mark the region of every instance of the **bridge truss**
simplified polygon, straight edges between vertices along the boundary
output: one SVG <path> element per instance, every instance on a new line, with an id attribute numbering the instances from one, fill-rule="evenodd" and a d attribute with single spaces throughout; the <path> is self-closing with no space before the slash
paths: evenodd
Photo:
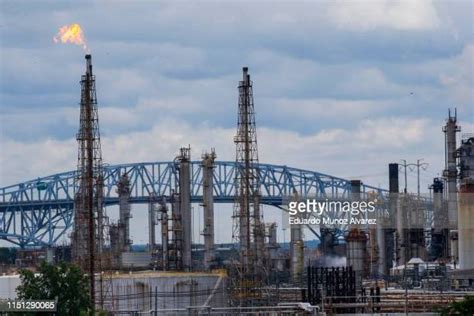
<path id="1" fill-rule="evenodd" d="M 78 185 L 75 171 L 70 171 L 0 188 L 0 238 L 22 247 L 29 246 L 49 246 L 55 244 L 73 225 L 73 202 Z M 259 163 L 256 168 L 261 186 L 261 203 L 281 208 L 287 199 L 297 192 L 299 196 L 304 196 L 319 199 L 342 199 L 351 197 L 351 181 L 312 171 L 304 170 L 285 166 Z M 104 166 L 104 206 L 118 205 L 118 197 L 116 190 L 119 179 L 122 174 L 127 174 L 130 180 L 131 188 L 130 204 L 149 203 L 150 197 L 163 196 L 169 199 L 177 186 L 178 180 L 177 162 L 146 162 Z M 236 162 L 216 161 L 214 172 L 214 203 L 233 203 L 235 199 L 235 172 L 240 167 Z M 202 169 L 200 161 L 192 161 L 191 166 L 191 202 L 196 203 L 202 202 Z M 376 194 L 381 198 L 386 197 L 388 192 L 382 189 L 362 184 L 362 194 Z"/>

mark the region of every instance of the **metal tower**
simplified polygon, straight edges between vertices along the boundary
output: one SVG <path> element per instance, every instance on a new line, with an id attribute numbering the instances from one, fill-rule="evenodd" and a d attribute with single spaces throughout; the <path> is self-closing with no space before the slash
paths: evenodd
<path id="1" fill-rule="evenodd" d="M 445 170 L 442 172 L 446 182 L 445 190 L 447 199 L 448 209 L 448 223 L 450 243 L 449 248 L 450 256 L 453 261 L 458 261 L 458 234 L 457 230 L 458 222 L 457 184 L 458 172 L 456 162 L 456 154 L 457 134 L 462 129 L 457 124 L 457 112 L 455 108 L 454 116 L 451 116 L 451 110 L 448 111 L 448 117 L 446 124 L 443 128 L 443 132 L 445 133 Z"/>
<path id="2" fill-rule="evenodd" d="M 214 163 L 217 156 L 213 148 L 210 153 L 206 152 L 202 156 L 203 184 L 203 202 L 202 204 L 204 212 L 204 228 L 202 232 L 204 239 L 205 252 L 204 255 L 204 266 L 206 270 L 210 270 L 215 261 L 214 236 L 214 197 L 213 193 L 214 181 L 213 175 L 214 171 Z"/>
<path id="3" fill-rule="evenodd" d="M 130 201 L 131 189 L 130 181 L 126 173 L 121 176 L 117 186 L 117 191 L 119 199 L 119 216 L 118 227 L 122 230 L 119 235 L 120 239 L 119 242 L 121 247 L 120 251 L 130 251 L 130 249 L 132 242 L 130 238 L 130 218 L 132 218 L 131 211 Z"/>
<path id="4" fill-rule="evenodd" d="M 451 113 L 449 109 L 447 122 L 442 131 L 445 133 L 445 169 L 443 173 L 447 183 L 447 188 L 446 186 L 448 200 L 449 226 L 450 229 L 457 229 L 457 196 L 456 198 L 457 190 L 457 180 L 458 172 L 456 163 L 457 133 L 461 130 L 457 123 L 457 114 L 456 109 L 453 117 Z"/>
<path id="5" fill-rule="evenodd" d="M 104 241 L 103 225 L 104 221 L 103 204 L 103 188 L 102 161 L 95 82 L 95 77 L 92 72 L 91 55 L 86 55 L 86 72 L 81 78 L 80 127 L 77 135 L 78 147 L 78 160 L 77 181 L 78 189 L 75 197 L 74 210 L 74 227 L 72 245 L 73 257 L 76 263 L 90 276 L 90 292 L 91 306 L 95 306 L 95 275 L 96 267 L 100 265 L 100 256 Z"/>
<path id="6" fill-rule="evenodd" d="M 262 280 L 265 228 L 262 224 L 262 220 L 260 212 L 260 186 L 256 164 L 258 163 L 258 155 L 255 116 L 252 85 L 248 71 L 248 67 L 243 67 L 243 80 L 239 82 L 239 102 L 238 111 L 237 134 L 234 139 L 236 146 L 236 162 L 238 167 L 235 174 L 236 188 L 236 199 L 234 205 L 234 222 L 233 237 L 240 245 L 240 273 L 243 278 L 257 281 Z"/>

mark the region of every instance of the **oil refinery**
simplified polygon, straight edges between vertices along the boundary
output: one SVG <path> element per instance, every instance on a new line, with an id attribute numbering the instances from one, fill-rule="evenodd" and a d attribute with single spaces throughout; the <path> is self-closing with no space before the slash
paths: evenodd
<path id="1" fill-rule="evenodd" d="M 417 1 L 215 2 L 119 1 L 15 3 L 7 0 L 2 1 L 0 94 L 0 315 L 31 313 L 54 315 L 358 315 L 401 316 L 474 315 L 474 46 L 472 42 L 472 2 Z"/>
<path id="2" fill-rule="evenodd" d="M 457 113 L 450 112 L 443 130 L 446 147 L 443 177 L 433 179 L 432 195 L 427 197 L 400 190 L 399 163 L 388 163 L 389 190 L 364 184 L 361 180 L 346 180 L 310 171 L 259 162 L 252 82 L 248 68 L 244 66 L 238 86 L 237 131 L 234 140 L 236 161 L 219 161 L 214 148 L 204 153 L 200 160 L 192 160 L 190 147 L 177 148 L 178 154 L 171 161 L 114 165 L 104 165 L 101 149 L 98 106 L 91 54 L 85 55 L 86 67 L 81 83 L 77 170 L 49 176 L 1 188 L 2 238 L 20 247 L 18 264 L 35 266 L 40 261 L 72 260 L 89 276 L 91 300 L 96 307 L 114 314 L 152 313 L 175 315 L 182 313 L 203 314 L 227 314 L 244 313 L 285 315 L 289 314 L 430 312 L 449 303 L 461 300 L 467 292 L 474 290 L 474 202 L 474 137 L 468 134 L 458 137 Z M 287 201 L 301 201 L 311 196 L 312 202 L 365 201 L 376 211 L 371 213 L 331 212 L 333 219 L 361 218 L 367 221 L 324 221 L 319 225 L 290 225 L 289 249 L 277 242 L 277 223 L 264 221 L 260 209 L 262 205 L 271 205 L 296 218 L 309 218 L 314 215 L 290 210 Z M 214 203 L 233 203 L 233 243 L 227 248 L 217 247 L 214 240 L 215 220 Z M 134 204 L 147 204 L 149 243 L 144 251 L 133 251 L 130 233 L 131 209 Z M 204 244 L 192 244 L 192 205 L 197 203 L 203 207 L 203 228 Z M 320 239 L 316 254 L 305 243 L 305 228 Z M 105 210 L 109 205 L 118 205 L 119 214 L 117 222 L 111 222 Z M 58 247 L 56 241 L 71 228 L 70 245 Z M 345 265 L 332 266 L 330 256 L 345 258 Z M 3 276 L 0 284 L 16 284 L 10 276 Z M 9 296 L 15 296 L 10 285 Z"/>

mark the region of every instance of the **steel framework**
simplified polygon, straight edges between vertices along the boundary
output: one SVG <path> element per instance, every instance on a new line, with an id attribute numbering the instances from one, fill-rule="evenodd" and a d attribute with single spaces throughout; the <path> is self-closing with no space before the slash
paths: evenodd
<path id="1" fill-rule="evenodd" d="M 73 210 L 74 198 L 79 187 L 75 170 L 32 180 L 9 186 L 0 188 L 0 238 L 20 246 L 41 246 L 54 244 L 73 225 Z M 350 198 L 351 184 L 348 180 L 312 171 L 278 165 L 259 163 L 256 168 L 261 190 L 261 203 L 274 206 L 281 207 L 289 196 L 296 191 L 302 196 L 324 199 L 335 199 Z M 144 162 L 140 163 L 123 164 L 103 167 L 104 183 L 104 206 L 119 205 L 119 198 L 116 190 L 122 174 L 126 174 L 130 180 L 130 204 L 148 204 L 151 196 L 164 196 L 169 199 L 179 180 L 176 162 Z M 213 176 L 214 203 L 233 203 L 235 199 L 235 173 L 239 165 L 234 162 L 216 161 Z M 203 179 L 202 161 L 194 161 L 190 163 L 191 173 L 191 202 L 196 203 L 202 202 Z M 386 197 L 389 191 L 363 184 L 361 188 L 362 193 L 376 192 L 381 197 Z"/>
<path id="2" fill-rule="evenodd" d="M 239 168 L 235 179 L 237 192 L 234 207 L 233 240 L 239 243 L 240 249 L 240 273 L 251 279 L 261 280 L 263 277 L 263 268 L 264 231 L 264 227 L 261 222 L 263 219 L 260 212 L 259 201 L 260 188 L 257 166 L 258 162 L 258 152 L 252 82 L 248 73 L 248 67 L 243 67 L 243 80 L 239 82 L 239 94 L 238 111 L 237 134 L 234 138 L 234 142 L 236 146 L 236 162 L 243 167 Z"/>

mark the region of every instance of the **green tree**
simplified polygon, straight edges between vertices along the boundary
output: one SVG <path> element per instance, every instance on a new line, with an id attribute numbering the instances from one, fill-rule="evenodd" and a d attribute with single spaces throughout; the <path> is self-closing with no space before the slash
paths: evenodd
<path id="1" fill-rule="evenodd" d="M 68 315 L 77 316 L 86 313 L 90 310 L 90 305 L 88 287 L 88 280 L 77 266 L 64 262 L 55 265 L 51 265 L 43 262 L 40 267 L 38 273 L 36 274 L 29 270 L 20 270 L 20 277 L 21 283 L 16 290 L 19 299 L 29 299 L 54 300 L 57 296 L 58 300 L 58 315 Z"/>
<path id="2" fill-rule="evenodd" d="M 468 315 L 474 315 L 474 296 L 466 296 L 464 300 L 460 302 L 455 302 L 451 304 L 446 308 L 441 311 L 441 315 L 445 316 L 450 315 L 463 315 L 461 316 Z"/>

